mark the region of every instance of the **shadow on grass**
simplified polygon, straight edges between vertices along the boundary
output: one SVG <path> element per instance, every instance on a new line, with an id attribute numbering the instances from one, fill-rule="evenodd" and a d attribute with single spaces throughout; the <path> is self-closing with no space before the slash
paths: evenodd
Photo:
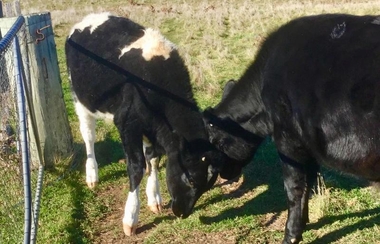
<path id="1" fill-rule="evenodd" d="M 67 214 L 71 215 L 70 222 L 66 223 L 64 230 L 68 235 L 68 243 L 87 243 L 91 238 L 91 231 L 87 230 L 85 222 L 94 217 L 87 215 L 92 214 L 91 210 L 86 209 L 86 205 L 91 204 L 86 202 L 94 200 L 94 206 L 97 207 L 102 203 L 96 203 L 96 193 L 89 190 L 85 182 L 85 173 L 86 151 L 85 147 L 83 143 L 74 143 L 74 155 L 70 165 L 64 169 L 60 166 L 48 168 L 47 171 L 55 180 L 47 184 L 47 186 L 58 183 L 68 188 L 71 208 Z M 100 168 L 115 162 L 124 157 L 124 154 L 120 142 L 114 139 L 110 136 L 106 135 L 105 140 L 95 143 L 96 158 Z M 118 170 L 111 170 L 106 173 L 112 172 L 112 175 L 104 175 L 100 180 L 104 182 L 113 180 L 117 178 L 126 176 L 126 170 L 122 171 Z"/>
<path id="2" fill-rule="evenodd" d="M 266 140 L 259 149 L 252 162 L 243 169 L 243 173 L 244 181 L 238 189 L 228 194 L 222 194 L 215 197 L 206 202 L 204 205 L 215 203 L 223 200 L 242 197 L 252 191 L 257 187 L 266 185 L 268 189 L 252 199 L 247 201 L 241 206 L 237 208 L 231 208 L 222 212 L 218 215 L 213 217 L 201 216 L 200 219 L 204 224 L 210 224 L 221 221 L 225 219 L 251 215 L 256 215 L 274 212 L 280 212 L 286 209 L 286 196 L 283 187 L 282 174 L 280 165 L 278 162 L 278 156 L 273 144 Z M 203 208 L 202 204 L 197 208 Z"/>
<path id="3" fill-rule="evenodd" d="M 236 208 L 231 208 L 222 212 L 218 215 L 213 217 L 201 216 L 200 221 L 207 225 L 227 219 L 252 215 L 259 215 L 269 213 L 275 213 L 269 222 L 273 221 L 278 218 L 281 212 L 287 209 L 287 205 L 286 194 L 284 190 L 282 172 L 277 153 L 274 147 L 270 141 L 266 141 L 259 149 L 255 156 L 254 160 L 243 170 L 244 181 L 238 189 L 231 193 L 218 195 L 202 205 L 198 206 L 198 208 L 224 200 L 234 198 L 239 198 L 252 191 L 257 187 L 263 185 L 267 185 L 268 189 L 245 203 L 241 206 Z M 376 224 L 380 223 L 380 208 L 376 208 L 356 213 L 334 216 L 327 216 L 322 218 L 316 223 L 307 225 L 306 230 L 321 228 L 326 225 L 330 225 L 337 221 L 343 220 L 349 218 L 363 218 L 367 216 L 373 216 L 368 220 L 362 220 L 358 222 L 327 234 L 311 243 L 330 243 L 358 230 L 372 227 Z M 332 187 L 350 190 L 368 186 L 368 182 L 363 180 L 342 174 L 322 167 L 321 171 L 328 189 Z M 242 235 L 249 235 L 250 230 Z M 265 226 L 270 226 L 270 223 L 266 223 Z"/>
<path id="4" fill-rule="evenodd" d="M 347 235 L 356 231 L 365 229 L 366 228 L 371 228 L 380 223 L 380 207 L 370 209 L 359 212 L 340 215 L 332 216 L 327 216 L 322 218 L 316 223 L 308 224 L 306 229 L 318 229 L 326 225 L 330 225 L 337 221 L 343 221 L 349 218 L 361 218 L 370 217 L 367 219 L 358 221 L 354 224 L 349 225 L 339 229 L 326 234 L 318 239 L 311 242 L 310 243 L 314 244 L 331 243 L 340 239 Z"/>
<path id="5" fill-rule="evenodd" d="M 73 167 L 69 167 L 62 174 L 61 169 L 53 168 L 46 169 L 47 171 L 54 180 L 47 182 L 43 189 L 44 193 L 42 195 L 42 203 L 46 197 L 46 201 L 60 201 L 60 204 L 54 203 L 54 207 L 58 205 L 58 209 L 53 209 L 49 211 L 53 213 L 56 211 L 64 211 L 61 207 L 68 211 L 64 214 L 70 215 L 69 221 L 65 223 L 63 229 L 58 231 L 65 236 L 67 235 L 67 239 L 68 243 L 86 243 L 86 233 L 82 228 L 81 224 L 86 218 L 86 216 L 83 202 L 85 201 L 86 197 L 85 197 L 87 189 L 84 183 L 84 179 L 79 171 Z M 71 165 L 75 165 L 80 159 L 75 154 Z M 60 192 L 59 188 L 64 187 L 65 189 Z M 57 213 L 53 215 L 59 216 L 63 213 Z M 45 207 L 49 209 L 50 205 Z M 65 208 L 70 207 L 70 210 Z M 54 223 L 50 224 L 54 226 Z"/>
<path id="6" fill-rule="evenodd" d="M 263 185 L 268 186 L 266 190 L 252 199 L 247 201 L 241 206 L 237 208 L 230 208 L 213 217 L 205 216 L 200 216 L 200 221 L 205 224 L 209 225 L 215 222 L 219 222 L 225 219 L 270 213 L 275 213 L 274 218 L 278 217 L 279 213 L 287 209 L 286 195 L 283 186 L 283 181 L 281 167 L 278 161 L 278 155 L 273 145 L 270 141 L 266 141 L 259 149 L 251 163 L 243 169 L 244 181 L 239 188 L 228 194 L 221 194 L 209 199 L 205 203 L 195 206 L 197 210 L 207 205 L 216 203 L 227 199 L 238 198 L 242 197 L 256 188 Z M 376 208 L 356 213 L 334 216 L 327 216 L 322 218 L 316 223 L 307 225 L 307 229 L 317 229 L 335 222 L 341 220 L 352 217 L 362 218 L 366 216 L 373 215 L 369 220 L 362 220 L 356 223 L 331 232 L 312 242 L 313 243 L 329 243 L 338 240 L 347 235 L 355 231 L 366 228 L 371 227 L 380 222 L 380 208 Z M 68 185 L 73 189 L 72 193 L 73 203 L 75 208 L 72 213 L 74 221 L 67 226 L 67 231 L 71 234 L 70 239 L 71 243 L 84 243 L 82 237 L 86 235 L 86 231 L 81 229 L 81 221 L 85 220 L 86 214 L 83 205 L 84 198 L 85 184 L 78 184 L 78 179 L 68 180 Z M 110 136 L 106 136 L 104 141 L 98 142 L 95 145 L 96 156 L 100 168 L 119 161 L 124 158 L 124 153 L 120 142 L 111 138 Z M 368 185 L 366 181 L 360 180 L 340 174 L 329 170 L 321 169 L 326 181 L 327 187 L 337 187 L 349 190 Z M 156 217 L 154 221 L 139 227 L 137 233 L 142 233 L 154 228 L 158 224 L 166 220 L 176 219 L 176 217 L 170 216 Z M 100 180 L 104 182 L 110 181 L 116 178 L 126 177 L 126 171 L 116 171 L 112 170 L 110 174 L 103 175 Z M 85 153 L 84 144 L 76 145 L 83 148 L 77 158 L 81 163 L 80 170 L 84 172 Z M 247 230 L 243 235 L 249 235 L 251 230 Z M 81 175 L 84 182 L 84 174 Z"/>
<path id="7" fill-rule="evenodd" d="M 170 215 L 166 215 L 168 216 L 162 216 L 154 218 L 153 222 L 148 223 L 144 225 L 138 227 L 136 231 L 136 234 L 141 234 L 139 233 L 147 232 L 152 229 L 156 228 L 161 222 L 168 221 L 168 220 L 172 221 L 176 219 L 177 219 L 177 217 Z"/>
<path id="8" fill-rule="evenodd" d="M 79 244 L 88 242 L 83 239 L 87 236 L 85 230 L 84 231 L 81 224 L 86 218 L 86 213 L 84 208 L 85 204 L 82 203 L 86 200 L 84 192 L 86 191 L 84 184 L 77 183 L 78 178 L 71 179 L 67 178 L 66 181 L 66 185 L 71 188 L 71 192 L 73 208 L 71 211 L 71 222 L 66 225 L 66 230 L 69 234 L 69 243 L 77 243 Z"/>
<path id="9" fill-rule="evenodd" d="M 127 176 L 126 169 L 125 159 L 125 155 L 120 141 L 116 139 L 113 139 L 109 132 L 107 133 L 104 140 L 96 142 L 94 146 L 95 150 L 96 159 L 98 164 L 99 169 L 112 164 L 116 164 L 121 163 L 125 166 L 123 171 L 117 170 L 106 171 L 106 175 L 100 176 L 99 181 L 103 182 L 107 182 L 116 178 L 125 177 Z M 86 151 L 84 143 L 80 143 L 75 145 L 78 149 L 77 152 L 78 164 L 78 170 L 82 171 L 83 177 L 83 182 L 85 178 Z M 119 162 L 120 160 L 124 160 L 123 162 Z"/>

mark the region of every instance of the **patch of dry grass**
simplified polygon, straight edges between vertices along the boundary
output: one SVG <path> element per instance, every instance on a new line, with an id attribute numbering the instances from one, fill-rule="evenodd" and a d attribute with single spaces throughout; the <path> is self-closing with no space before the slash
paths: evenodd
<path id="1" fill-rule="evenodd" d="M 77 0 L 67 1 L 60 0 L 56 1 L 27 0 L 21 2 L 23 7 L 23 13 L 29 13 L 45 11 L 51 12 L 53 24 L 56 32 L 59 32 L 58 48 L 62 48 L 64 36 L 68 33 L 71 26 L 85 15 L 92 12 L 108 11 L 117 15 L 125 16 L 145 26 L 159 28 L 161 32 L 178 45 L 182 56 L 188 66 L 197 94 L 202 106 L 212 105 L 216 103 L 221 93 L 221 88 L 226 81 L 232 78 L 238 78 L 253 59 L 259 45 L 268 33 L 280 25 L 296 17 L 314 14 L 339 12 L 357 14 L 374 14 L 380 11 L 380 1 L 346 1 L 330 0 L 315 1 L 309 0 L 299 1 L 293 0 L 287 1 L 283 0 L 261 1 L 257 0 L 217 1 L 213 0 L 185 1 L 139 1 L 135 0 L 125 1 L 109 1 L 105 3 L 95 0 L 81 1 Z"/>

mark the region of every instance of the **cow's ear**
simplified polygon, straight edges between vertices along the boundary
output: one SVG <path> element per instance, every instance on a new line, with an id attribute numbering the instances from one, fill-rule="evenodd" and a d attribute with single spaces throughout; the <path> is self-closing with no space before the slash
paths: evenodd
<path id="1" fill-rule="evenodd" d="M 221 165 L 220 166 L 218 170 L 220 177 L 227 180 L 231 180 L 235 178 L 240 176 L 242 174 L 242 170 L 244 167 L 248 162 L 243 162 L 232 159 L 226 156 L 226 158 L 223 164 Z"/>
<path id="2" fill-rule="evenodd" d="M 227 82 L 224 87 L 222 97 L 221 101 L 222 99 L 222 101 L 225 100 L 228 95 L 231 91 L 234 86 L 236 85 L 237 81 L 232 79 L 228 81 Z"/>
<path id="3" fill-rule="evenodd" d="M 202 112 L 204 121 L 207 122 L 211 120 L 212 120 L 213 116 L 214 118 L 215 116 L 213 113 L 214 109 L 212 107 L 208 107 Z"/>
<path id="4" fill-rule="evenodd" d="M 240 164 L 226 163 L 222 169 L 221 169 L 219 173 L 220 177 L 227 180 L 231 180 L 241 175 L 243 166 L 239 165 Z"/>

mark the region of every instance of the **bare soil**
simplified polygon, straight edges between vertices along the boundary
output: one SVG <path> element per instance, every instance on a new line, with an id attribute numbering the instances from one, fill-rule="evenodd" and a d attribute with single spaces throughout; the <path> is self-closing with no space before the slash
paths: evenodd
<path id="1" fill-rule="evenodd" d="M 121 221 L 123 214 L 127 190 L 127 185 L 115 185 L 102 189 L 98 194 L 99 199 L 108 199 L 108 210 L 106 214 L 101 217 L 99 221 L 93 224 L 93 229 L 92 243 L 126 243 L 137 244 L 144 243 L 144 240 L 151 231 L 164 220 L 172 220 L 176 219 L 170 208 L 169 202 L 164 202 L 164 207 L 161 213 L 156 215 L 147 208 L 144 201 L 141 201 L 141 207 L 139 221 L 139 226 L 135 235 L 130 237 L 124 235 Z M 216 244 L 220 243 L 227 244 L 239 243 L 238 237 L 239 233 L 235 230 L 226 230 L 226 231 L 206 233 L 199 231 L 188 231 L 180 234 L 176 233 L 171 234 L 165 233 L 164 237 L 155 243 L 181 243 Z M 224 181 L 219 178 L 214 187 L 221 187 L 223 193 L 230 197 L 243 198 L 249 198 L 253 197 L 253 193 L 242 186 L 243 180 L 243 176 L 233 181 Z M 286 219 L 286 212 L 269 213 L 264 216 L 260 224 L 264 228 L 270 231 L 283 229 Z M 240 233 L 251 231 L 247 229 L 242 229 L 237 231 Z M 186 236 L 186 242 L 182 236 Z"/>

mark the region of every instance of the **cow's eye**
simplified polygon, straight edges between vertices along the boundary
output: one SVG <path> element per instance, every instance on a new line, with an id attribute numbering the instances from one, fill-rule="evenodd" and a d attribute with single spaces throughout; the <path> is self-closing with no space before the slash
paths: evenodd
<path id="1" fill-rule="evenodd" d="M 215 126 L 211 123 L 209 123 L 209 126 L 211 127 Z"/>

